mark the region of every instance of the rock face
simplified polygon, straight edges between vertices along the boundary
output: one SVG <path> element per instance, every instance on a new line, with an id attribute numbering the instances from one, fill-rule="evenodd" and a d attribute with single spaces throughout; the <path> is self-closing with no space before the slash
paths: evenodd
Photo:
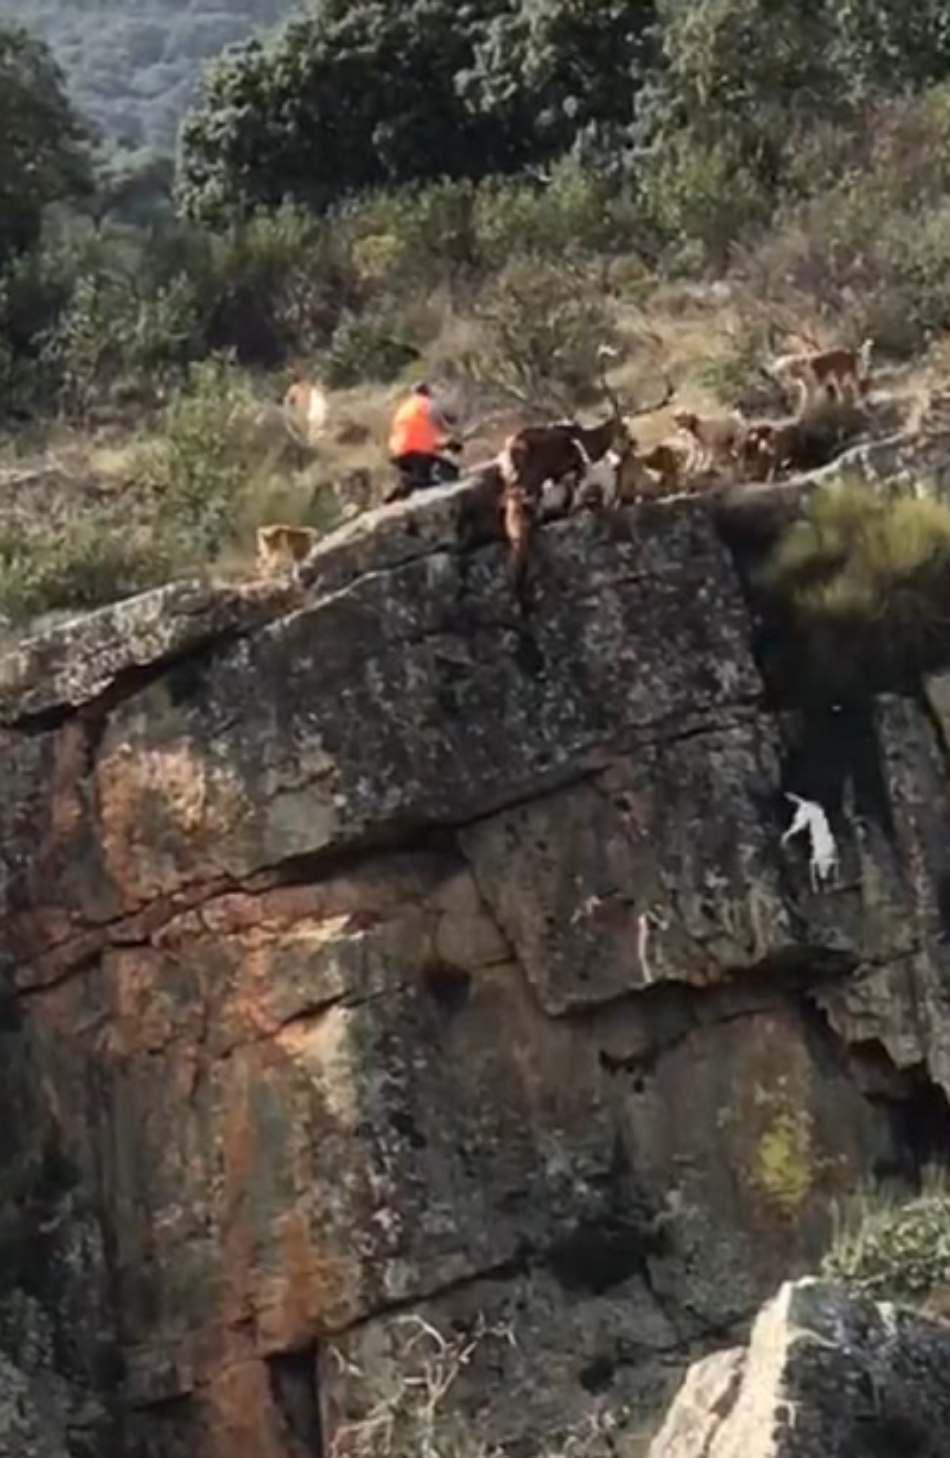
<path id="1" fill-rule="evenodd" d="M 877 1454 L 903 1458 L 940 1458 L 950 1450 L 950 1325 L 852 1295 L 839 1286 L 807 1279 L 786 1283 L 756 1319 L 748 1349 L 731 1349 L 706 1358 L 692 1367 L 649 1453 L 649 1458 L 866 1458 Z"/>
<path id="2" fill-rule="evenodd" d="M 175 586 L 63 626 L 0 659 L 2 1000 L 7 1105 L 19 1111 L 0 1145 L 5 1227 L 0 1339 L 34 1392 L 57 1386 L 46 1408 L 70 1454 L 93 1458 L 282 1458 L 362 1452 L 400 1382 L 417 1417 L 435 1391 L 439 1418 L 528 1457 L 607 1411 L 630 1433 L 646 1431 L 690 1357 L 740 1332 L 767 1292 L 815 1259 L 828 1235 L 830 1201 L 879 1174 L 906 1181 L 949 1148 L 950 1043 L 948 682 L 820 712 L 769 709 L 741 574 L 708 501 L 681 499 L 550 525 L 537 539 L 530 613 L 513 601 L 501 549 L 479 522 L 479 487 L 464 483 L 364 517 L 323 542 L 298 589 Z M 780 843 L 793 813 L 787 791 L 822 803 L 836 838 L 841 872 L 830 890 L 811 887 L 806 837 Z"/>

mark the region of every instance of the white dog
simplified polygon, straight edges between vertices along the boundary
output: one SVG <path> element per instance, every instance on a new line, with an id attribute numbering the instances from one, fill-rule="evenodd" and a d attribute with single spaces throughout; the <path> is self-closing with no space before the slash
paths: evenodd
<path id="1" fill-rule="evenodd" d="M 783 846 L 794 836 L 804 830 L 808 830 L 810 837 L 810 878 L 812 889 L 817 892 L 825 882 L 836 880 L 839 868 L 838 850 L 825 812 L 822 806 L 816 802 L 804 799 L 796 794 L 786 792 L 786 798 L 797 807 L 791 824 L 780 839 Z"/>

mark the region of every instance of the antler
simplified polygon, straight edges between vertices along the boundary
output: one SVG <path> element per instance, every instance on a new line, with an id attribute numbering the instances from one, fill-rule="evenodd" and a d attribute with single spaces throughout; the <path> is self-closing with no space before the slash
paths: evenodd
<path id="1" fill-rule="evenodd" d="M 619 350 L 606 344 L 602 344 L 598 347 L 597 354 L 601 384 L 604 392 L 611 405 L 618 420 L 622 417 L 622 411 L 620 403 L 607 378 L 605 360 L 610 359 L 615 359 L 619 357 Z"/>
<path id="2" fill-rule="evenodd" d="M 656 401 L 628 412 L 630 416 L 637 417 L 651 414 L 664 408 L 675 396 L 676 388 L 669 374 L 664 371 L 663 375 L 665 382 L 664 391 L 661 397 Z"/>

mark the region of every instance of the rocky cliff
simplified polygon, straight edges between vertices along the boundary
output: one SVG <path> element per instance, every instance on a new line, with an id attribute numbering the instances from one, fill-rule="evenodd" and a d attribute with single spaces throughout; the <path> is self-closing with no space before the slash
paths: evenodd
<path id="1" fill-rule="evenodd" d="M 786 1283 L 756 1318 L 748 1347 L 717 1352 L 693 1366 L 651 1450 L 648 1458 L 878 1458 L 943 1458 L 950 1443 L 950 1325 L 904 1309 L 857 1296 L 836 1285 L 808 1279 Z"/>
<path id="2" fill-rule="evenodd" d="M 530 614 L 518 612 L 499 545 L 478 521 L 478 488 L 465 484 L 365 516 L 322 543 L 299 588 L 172 586 L 24 642 L 0 660 L 3 1094 L 0 1334 L 0 1404 L 10 1453 L 105 1458 L 296 1458 L 338 1450 L 382 1454 L 408 1333 L 463 1347 L 450 1373 L 428 1360 L 424 1391 L 483 1441 L 530 1457 L 568 1430 L 635 1436 L 657 1415 L 691 1357 L 740 1338 L 761 1299 L 822 1252 L 834 1199 L 879 1176 L 912 1185 L 922 1164 L 949 1151 L 950 681 L 937 675 L 873 697 L 797 704 L 794 680 L 778 696 L 763 669 L 762 629 L 744 583 L 743 558 L 774 512 L 686 498 L 551 524 L 538 539 Z M 780 842 L 793 813 L 787 791 L 822 803 L 836 838 L 841 872 L 832 888 L 812 889 L 806 838 Z"/>

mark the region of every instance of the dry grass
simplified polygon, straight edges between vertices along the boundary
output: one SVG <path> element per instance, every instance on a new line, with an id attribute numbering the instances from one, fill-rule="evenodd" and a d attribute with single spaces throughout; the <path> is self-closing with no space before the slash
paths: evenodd
<path id="1" fill-rule="evenodd" d="M 0 535 L 14 521 L 16 539 L 0 572 L 0 611 L 17 618 L 42 609 L 44 593 L 64 606 L 74 583 L 71 541 L 82 544 L 84 601 L 110 595 L 110 571 L 93 572 L 90 557 L 97 534 L 106 545 L 103 560 L 126 563 L 115 585 L 152 578 L 169 563 L 189 571 L 196 563 L 187 543 L 201 501 L 228 501 L 225 513 L 198 556 L 236 575 L 251 570 L 256 526 L 274 519 L 326 528 L 337 524 L 348 502 L 361 510 L 378 503 L 391 474 L 385 444 L 392 408 L 411 378 L 426 375 L 439 386 L 457 412 L 466 442 L 465 463 L 476 464 L 498 452 L 507 436 L 532 415 L 489 379 L 474 379 L 466 362 L 477 357 L 485 342 L 483 321 L 446 304 L 440 330 L 420 359 L 393 382 L 331 391 L 327 432 L 312 448 L 294 439 L 278 406 L 285 381 L 253 380 L 234 371 L 218 392 L 205 380 L 208 403 L 197 405 L 179 466 L 154 467 L 177 427 L 160 414 L 82 431 L 59 423 L 0 443 Z M 733 405 L 768 351 L 764 345 L 788 310 L 769 316 L 738 286 L 661 286 L 646 300 L 615 300 L 613 326 L 622 354 L 609 378 L 625 407 L 635 409 L 656 396 L 666 373 L 677 385 L 676 401 L 664 410 L 637 418 L 636 437 L 648 448 L 673 432 L 672 408 L 713 412 Z M 950 374 L 950 346 L 939 340 L 925 359 L 899 382 L 911 411 L 925 384 L 931 398 Z M 129 575 L 125 554 L 107 545 L 115 531 L 125 534 L 131 521 L 137 555 L 155 559 Z M 594 388 L 578 412 L 585 419 L 599 418 L 605 409 Z M 823 339 L 821 321 L 803 317 L 802 328 Z M 24 588 L 38 559 L 49 559 L 32 575 L 40 587 Z M 192 480 L 187 489 L 174 480 L 183 473 Z"/>
<path id="2" fill-rule="evenodd" d="M 488 1444 L 477 1420 L 464 1416 L 464 1404 L 454 1400 L 465 1374 L 476 1362 L 482 1347 L 492 1348 L 487 1370 L 498 1377 L 501 1348 L 517 1349 L 515 1330 L 505 1324 L 490 1325 L 479 1315 L 469 1330 L 447 1337 L 430 1322 L 415 1314 L 393 1320 L 392 1370 L 387 1385 L 388 1390 L 338 1428 L 331 1441 L 331 1458 L 503 1458 L 499 1451 Z M 598 1405 L 585 1421 L 554 1443 L 545 1434 L 533 1435 L 532 1446 L 539 1458 L 600 1458 L 607 1453 L 629 1458 L 646 1458 L 656 1421 L 634 1431 L 608 1406 Z M 332 1354 L 348 1381 L 367 1385 L 367 1373 L 337 1350 Z"/>

